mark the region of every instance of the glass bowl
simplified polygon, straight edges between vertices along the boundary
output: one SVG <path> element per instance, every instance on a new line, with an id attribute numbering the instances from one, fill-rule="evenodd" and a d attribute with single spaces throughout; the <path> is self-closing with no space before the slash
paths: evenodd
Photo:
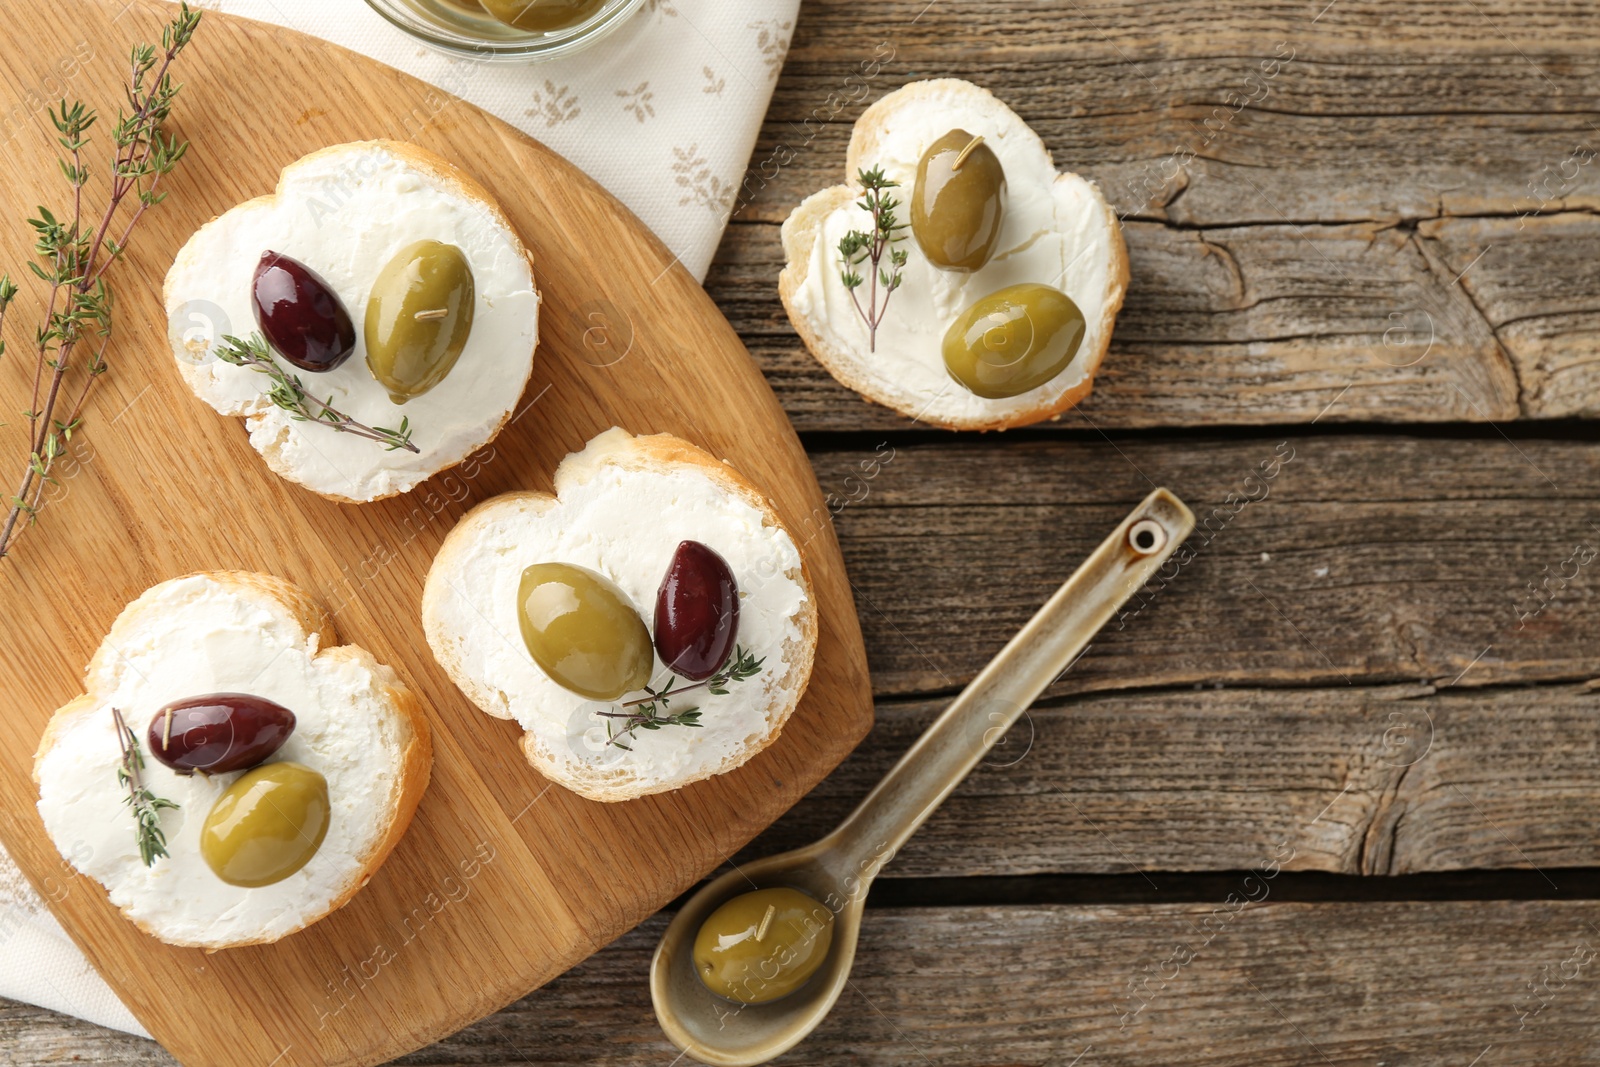
<path id="1" fill-rule="evenodd" d="M 598 41 L 623 24 L 643 6 L 645 0 L 606 0 L 596 12 L 572 27 L 539 33 L 517 29 L 489 17 L 474 0 L 365 0 L 371 8 L 393 25 L 433 47 L 466 58 L 533 61 L 572 54 Z"/>

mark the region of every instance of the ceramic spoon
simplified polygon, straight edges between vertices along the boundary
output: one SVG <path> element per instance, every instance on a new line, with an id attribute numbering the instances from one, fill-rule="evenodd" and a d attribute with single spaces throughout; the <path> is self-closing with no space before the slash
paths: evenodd
<path id="1" fill-rule="evenodd" d="M 721 1067 L 761 1064 L 792 1048 L 816 1027 L 836 1002 L 850 974 L 868 887 L 883 866 L 978 763 L 1022 713 L 1067 668 L 1122 605 L 1149 580 L 1193 529 L 1193 513 L 1171 493 L 1157 488 L 1111 534 L 924 733 L 860 805 L 833 833 L 808 847 L 760 859 L 722 875 L 703 888 L 675 915 L 652 959 L 651 992 L 658 1020 L 673 1044 L 698 1060 Z M 692 958 L 693 941 L 704 920 L 722 903 L 749 890 L 784 886 L 796 888 L 837 913 L 828 959 L 803 987 L 778 1001 L 742 1006 L 712 994 L 695 973 Z"/>

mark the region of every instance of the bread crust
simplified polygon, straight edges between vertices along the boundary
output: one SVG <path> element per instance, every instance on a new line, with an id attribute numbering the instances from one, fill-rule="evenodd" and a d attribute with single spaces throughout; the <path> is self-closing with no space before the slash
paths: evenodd
<path id="1" fill-rule="evenodd" d="M 473 177 L 435 153 L 408 142 L 378 139 L 328 146 L 301 157 L 284 167 L 273 192 L 241 202 L 229 211 L 251 205 L 268 205 L 277 201 L 290 170 L 326 156 L 378 148 L 399 157 L 448 188 L 486 208 L 512 238 L 528 267 L 538 296 L 536 262 L 496 199 Z M 370 503 L 403 494 L 398 491 L 360 499 L 303 486 L 280 456 L 281 440 L 262 450 L 260 454 L 272 472 L 322 497 L 340 503 Z M 163 307 L 173 304 L 172 279 L 178 266 L 194 256 L 198 238 L 227 215 L 226 211 L 201 226 L 180 249 L 163 282 Z M 503 413 L 500 420 L 467 454 L 494 442 L 516 409 L 514 404 Z M 191 390 L 200 395 L 192 364 L 174 352 L 179 371 Z M 534 360 L 530 359 L 528 372 L 515 389 L 520 397 L 531 378 Z M 258 415 L 223 416 L 242 418 L 251 432 L 261 420 Z M 429 477 L 458 465 L 459 461 L 432 471 Z M 536 329 L 533 350 L 536 359 L 538 341 Z"/>
<path id="2" fill-rule="evenodd" d="M 432 753 L 431 731 L 419 701 L 394 671 L 360 646 L 337 644 L 338 636 L 332 618 L 310 594 L 284 579 L 261 573 L 235 571 L 195 572 L 170 581 L 204 577 L 267 609 L 279 611 L 295 621 L 306 636 L 319 635 L 319 651 L 313 662 L 350 659 L 373 671 L 386 702 L 401 728 L 402 753 L 396 781 L 395 799 L 386 829 L 360 859 L 361 866 L 324 910 L 308 917 L 300 926 L 279 935 L 224 942 L 179 940 L 164 938 L 150 925 L 124 913 L 141 931 L 166 943 L 212 951 L 274 942 L 306 928 L 347 904 L 381 866 L 408 829 L 431 777 Z M 145 614 L 154 610 L 155 592 L 170 583 L 159 583 L 127 606 L 119 615 L 85 672 L 91 680 L 120 644 L 124 635 L 138 629 Z M 46 726 L 34 758 L 33 778 L 37 787 L 41 783 L 40 764 L 75 716 L 102 706 L 92 689 L 57 709 Z"/>
<path id="3" fill-rule="evenodd" d="M 852 180 L 814 193 L 795 208 L 781 227 L 786 264 L 779 277 L 779 293 L 791 323 L 812 355 L 834 378 L 869 401 L 896 410 L 923 423 L 953 430 L 1002 430 L 1054 418 L 1075 406 L 1092 391 L 1093 380 L 1109 347 L 1115 319 L 1123 303 L 1129 278 L 1127 252 L 1115 211 L 1093 183 L 1088 183 L 1108 226 L 1111 259 L 1099 323 L 1101 343 L 1094 349 L 1081 350 L 1076 359 L 1082 366 L 1083 378 L 1059 396 L 1029 408 L 990 417 L 969 418 L 943 415 L 927 407 L 920 409 L 886 390 L 863 370 L 865 357 L 824 342 L 813 323 L 796 309 L 795 297 L 808 278 L 811 254 L 827 216 L 859 197 L 862 191 Z M 874 103 L 857 119 L 847 151 L 846 174 L 853 176 L 875 152 L 896 108 L 924 97 L 953 90 L 993 99 L 988 90 L 959 79 L 932 79 L 908 84 Z M 1026 124 L 1021 125 L 1049 158 L 1048 149 Z M 1057 182 L 1078 180 L 1077 174 L 1058 172 Z"/>
<path id="4" fill-rule="evenodd" d="M 819 620 L 802 544 L 795 542 L 801 553 L 801 567 L 785 576 L 800 583 L 806 595 L 796 620 L 800 630 L 799 639 L 786 641 L 781 655 L 788 668 L 777 690 L 791 694 L 781 706 L 768 709 L 769 730 L 749 747 L 730 756 L 714 768 L 682 778 L 652 782 L 617 774 L 615 768 L 589 773 L 568 773 L 569 767 L 541 749 L 532 733 L 524 733 L 520 746 L 530 765 L 548 778 L 586 798 L 602 802 L 617 802 L 674 790 L 739 767 L 776 740 L 808 688 L 819 632 Z M 633 436 L 614 429 L 606 440 L 595 439 L 585 450 L 569 454 L 556 472 L 559 489 L 562 469 L 579 460 L 618 465 L 628 470 L 661 471 L 674 467 L 692 467 L 712 480 L 719 488 L 760 510 L 765 524 L 788 531 L 764 495 L 735 468 L 693 444 L 669 434 Z M 471 546 L 478 526 L 503 508 L 528 503 L 543 507 L 554 506 L 557 495 L 534 491 L 517 491 L 486 500 L 468 512 L 445 539 L 430 568 L 423 599 L 424 628 L 436 659 L 466 696 L 483 712 L 497 718 L 508 718 L 485 685 L 468 673 L 444 641 L 440 604 L 448 589 L 442 575 L 456 568 L 457 559 Z"/>

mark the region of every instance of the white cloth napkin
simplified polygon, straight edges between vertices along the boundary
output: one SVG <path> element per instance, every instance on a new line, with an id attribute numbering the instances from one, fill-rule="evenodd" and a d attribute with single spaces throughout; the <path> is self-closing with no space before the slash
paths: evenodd
<path id="1" fill-rule="evenodd" d="M 198 0 L 193 6 L 272 22 L 325 38 L 419 77 L 504 119 L 564 155 L 619 198 L 649 226 L 697 279 L 703 279 L 724 228 L 786 53 L 800 0 L 648 0 L 630 22 L 587 51 L 551 62 L 521 65 L 458 59 L 430 50 L 381 19 L 359 0 Z M 30 1002 L 135 1034 L 146 1033 L 85 960 L 0 848 L 0 997 Z M 204 47 L 203 27 L 195 47 Z"/>
<path id="2" fill-rule="evenodd" d="M 438 86 L 506 120 L 565 156 L 617 196 L 649 226 L 697 279 L 703 279 L 728 217 L 787 49 L 800 0 L 646 0 L 638 14 L 607 38 L 580 54 L 544 63 L 511 65 L 448 56 L 427 47 L 386 23 L 359 0 L 201 0 L 201 6 L 292 27 L 366 54 Z"/>
<path id="3" fill-rule="evenodd" d="M 32 1003 L 123 1031 L 148 1036 L 129 1011 L 101 979 L 22 876 L 4 849 L 0 846 L 0 996 Z"/>

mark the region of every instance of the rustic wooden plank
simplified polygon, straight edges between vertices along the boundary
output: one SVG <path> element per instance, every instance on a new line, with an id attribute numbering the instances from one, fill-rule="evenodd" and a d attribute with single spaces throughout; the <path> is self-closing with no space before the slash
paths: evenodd
<path id="1" fill-rule="evenodd" d="M 885 874 L 895 878 L 1248 869 L 1273 852 L 1287 869 L 1384 876 L 1472 868 L 1519 867 L 1540 871 L 1600 865 L 1593 829 L 1599 820 L 1600 694 L 1582 686 L 1481 690 L 1401 686 L 1318 690 L 1188 690 L 1075 698 L 1034 708 L 899 854 Z M 836 772 L 740 855 L 736 862 L 798 846 L 822 836 L 850 811 L 944 706 L 942 701 L 880 703 L 874 732 Z"/>
<path id="2" fill-rule="evenodd" d="M 1519 417 L 1518 381 L 1492 328 L 1440 260 L 1422 252 L 1414 232 L 1380 224 L 1235 226 L 1202 230 L 1170 228 L 1154 222 L 1130 221 L 1124 224 L 1134 282 L 1091 400 L 1056 423 L 1069 428 L 1310 422 L 1324 414 L 1326 421 L 1508 421 Z M 799 429 L 908 428 L 912 420 L 867 404 L 822 372 L 795 338 L 772 289 L 782 258 L 775 225 L 734 224 L 707 284 L 751 348 Z M 1574 298 L 1600 293 L 1599 285 L 1579 289 Z"/>
<path id="3" fill-rule="evenodd" d="M 1233 900 L 1149 906 L 868 909 L 850 990 L 811 1040 L 776 1062 L 784 1065 L 1025 1064 L 1187 1065 L 1430 1064 L 1563 1067 L 1585 1062 L 1600 1034 L 1600 991 L 1594 958 L 1600 941 L 1600 902 L 1273 903 L 1271 877 L 1241 878 Z M 659 916 L 561 978 L 504 1011 L 399 1062 L 414 1067 L 523 1063 L 604 1067 L 675 1062 L 676 1053 L 655 1025 L 646 984 L 650 954 L 665 924 Z M 0 1005 L 0 1043 L 10 1064 L 29 1065 L 72 1060 L 117 1067 L 153 1067 L 171 1062 L 157 1047 L 20 1005 Z"/>
<path id="4" fill-rule="evenodd" d="M 904 428 L 910 420 L 863 404 L 819 368 L 788 327 L 774 288 L 783 259 L 775 227 L 806 194 L 840 181 L 850 125 L 870 101 L 911 79 L 959 75 L 994 89 L 1035 127 L 1062 165 L 1098 180 L 1125 219 L 1133 282 L 1096 393 L 1063 425 L 1139 426 L 1344 421 L 1475 421 L 1592 413 L 1591 328 L 1579 317 L 1534 306 L 1511 287 L 1505 305 L 1486 306 L 1460 272 L 1495 259 L 1500 270 L 1560 291 L 1566 310 L 1596 305 L 1600 290 L 1589 245 L 1600 238 L 1596 119 L 1600 109 L 1600 19 L 1568 4 L 1471 4 L 1400 20 L 1381 2 L 1291 5 L 1233 2 L 1208 12 L 1203 29 L 1181 4 L 895 0 L 865 19 L 855 4 L 808 2 L 708 288 L 751 347 L 800 429 Z M 1527 225 L 1541 215 L 1575 210 L 1559 227 Z"/>
<path id="5" fill-rule="evenodd" d="M 1194 554 L 1164 586 L 1150 586 L 1126 617 L 1110 625 L 1057 691 L 1198 684 L 1336 685 L 1426 681 L 1467 685 L 1539 681 L 1584 681 L 1600 675 L 1599 527 L 1600 455 L 1587 443 L 1558 440 L 1507 440 L 1488 429 L 1481 438 L 1345 435 L 1250 439 L 1009 436 L 1003 445 L 971 437 L 924 444 L 813 444 L 812 464 L 839 512 L 836 521 L 868 647 L 875 690 L 881 695 L 953 690 L 965 684 L 1152 485 L 1167 485 L 1196 510 L 1200 526 L 1188 545 Z"/>
<path id="6" fill-rule="evenodd" d="M 1202 25 L 1182 3 L 943 0 L 888 0 L 869 17 L 843 0 L 819 0 L 804 7 L 758 150 L 783 145 L 782 166 L 754 170 L 743 217 L 776 222 L 824 176 L 836 182 L 851 123 L 869 101 L 908 78 L 952 76 L 974 79 L 1002 94 L 1055 151 L 1057 163 L 1096 177 L 1119 208 L 1201 226 L 1245 222 L 1352 221 L 1535 209 L 1567 196 L 1574 203 L 1594 203 L 1593 175 L 1576 182 L 1559 165 L 1592 130 L 1588 124 L 1600 108 L 1600 20 L 1585 4 L 1496 2 L 1438 5 L 1419 17 L 1378 0 L 1284 3 L 1231 0 L 1208 9 Z M 1178 167 L 1151 168 L 1176 154 Z"/>

